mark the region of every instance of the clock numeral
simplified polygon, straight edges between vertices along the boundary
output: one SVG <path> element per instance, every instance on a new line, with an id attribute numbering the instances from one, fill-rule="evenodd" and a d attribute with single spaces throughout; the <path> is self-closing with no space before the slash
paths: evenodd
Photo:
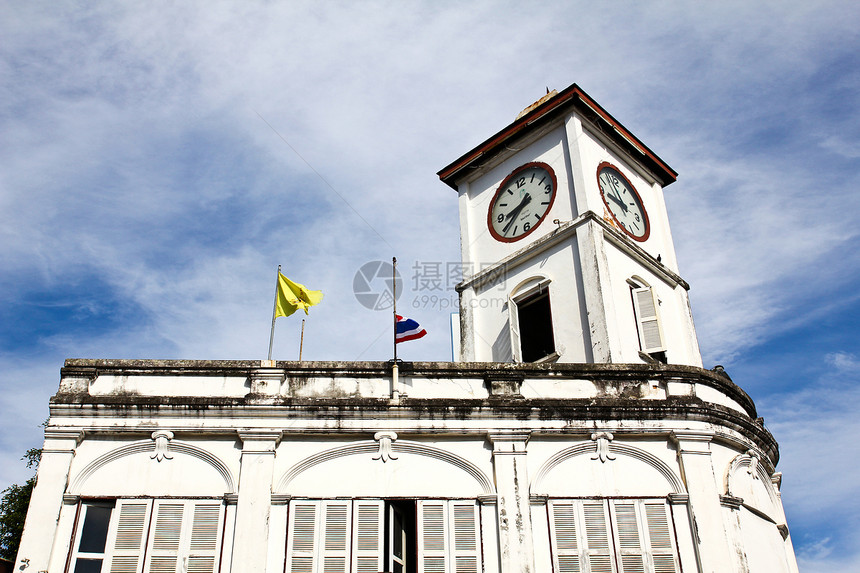
<path id="1" fill-rule="evenodd" d="M 524 231 L 528 231 L 531 227 L 530 223 L 528 222 L 527 221 L 524 225 Z"/>
<path id="2" fill-rule="evenodd" d="M 504 220 L 504 216 L 503 214 L 499 214 L 497 218 L 497 222 L 500 223 L 502 223 Z"/>
<path id="3" fill-rule="evenodd" d="M 525 185 L 525 177 L 520 177 L 517 181 L 516 186 L 517 184 L 517 188 L 519 188 Z"/>

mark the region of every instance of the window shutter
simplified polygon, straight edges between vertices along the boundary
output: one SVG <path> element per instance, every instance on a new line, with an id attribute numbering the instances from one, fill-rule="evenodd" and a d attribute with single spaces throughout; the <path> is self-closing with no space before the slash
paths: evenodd
<path id="1" fill-rule="evenodd" d="M 642 351 L 647 353 L 665 351 L 665 346 L 657 309 L 658 305 L 653 290 L 649 287 L 633 289 L 634 306 Z"/>
<path id="2" fill-rule="evenodd" d="M 645 573 L 645 554 L 643 544 L 640 538 L 640 529 L 637 516 L 636 502 L 614 502 L 613 506 L 616 531 L 616 540 L 619 566 L 623 573 Z"/>
<path id="3" fill-rule="evenodd" d="M 654 566 L 654 573 L 677 573 L 678 569 L 675 554 L 675 547 L 672 537 L 672 529 L 669 525 L 666 502 L 659 501 L 645 501 L 643 505 L 647 526 L 649 544 Z"/>
<path id="4" fill-rule="evenodd" d="M 349 548 L 351 537 L 351 503 L 347 501 L 322 501 L 322 508 L 323 520 L 320 538 L 322 544 L 321 554 L 322 572 L 327 573 L 347 573 L 349 569 Z"/>
<path id="5" fill-rule="evenodd" d="M 418 500 L 418 557 L 419 573 L 448 573 L 446 559 L 447 541 L 446 512 L 446 502 L 432 500 Z"/>
<path id="6" fill-rule="evenodd" d="M 552 502 L 546 507 L 550 513 L 550 530 L 553 549 L 554 570 L 560 573 L 580 573 L 581 569 L 576 521 L 576 508 L 573 502 Z"/>
<path id="7" fill-rule="evenodd" d="M 288 571 L 292 573 L 314 573 L 313 569 L 314 557 L 317 514 L 319 501 L 292 501 L 290 505 L 288 540 L 288 553 L 287 557 L 289 565 Z"/>
<path id="8" fill-rule="evenodd" d="M 179 562 L 179 553 L 183 520 L 185 509 L 185 503 L 170 501 L 156 501 L 153 511 L 154 519 L 148 550 L 147 564 L 144 569 L 145 573 L 176 573 Z"/>
<path id="9" fill-rule="evenodd" d="M 516 303 L 513 299 L 509 297 L 507 302 L 508 306 L 509 329 L 512 358 L 513 362 L 517 363 L 522 362 L 522 356 L 521 341 L 519 323 L 518 308 Z"/>
<path id="10" fill-rule="evenodd" d="M 583 553 L 589 565 L 591 573 L 615 573 L 615 568 L 610 550 L 607 511 L 606 503 L 600 501 L 583 503 L 582 507 L 586 534 L 587 549 Z"/>
<path id="11" fill-rule="evenodd" d="M 149 519 L 150 502 L 137 500 L 118 500 L 114 515 L 118 515 L 115 529 L 109 536 L 107 545 L 110 549 L 110 557 L 107 561 L 103 570 L 112 573 L 138 573 L 141 569 L 141 562 L 142 548 Z"/>
<path id="12" fill-rule="evenodd" d="M 383 558 L 384 554 L 384 503 L 380 500 L 355 500 L 353 507 L 352 545 L 353 549 L 352 560 L 352 570 L 358 573 L 377 573 L 384 570 Z"/>
<path id="13" fill-rule="evenodd" d="M 455 573 L 477 573 L 481 571 L 480 554 L 480 543 L 478 533 L 478 508 L 474 502 L 456 501 L 451 501 L 450 505 L 453 515 L 452 540 L 451 544 L 452 550 L 452 557 Z"/>
<path id="14" fill-rule="evenodd" d="M 187 561 L 187 573 L 215 573 L 219 551 L 219 537 L 221 529 L 222 504 L 214 502 L 202 502 L 194 505 Z"/>

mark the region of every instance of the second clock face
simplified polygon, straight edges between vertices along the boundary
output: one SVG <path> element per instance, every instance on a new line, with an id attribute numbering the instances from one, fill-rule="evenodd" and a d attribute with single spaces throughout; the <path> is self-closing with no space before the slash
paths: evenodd
<path id="1" fill-rule="evenodd" d="M 519 167 L 505 179 L 499 187 L 490 205 L 488 215 L 488 226 L 493 238 L 503 242 L 512 242 L 523 238 L 534 231 L 545 218 L 551 208 L 556 192 L 556 178 L 551 166 L 540 162 L 532 162 Z"/>
<path id="2" fill-rule="evenodd" d="M 636 241 L 644 241 L 650 236 L 650 230 L 648 216 L 640 197 L 630 181 L 614 166 L 605 162 L 599 165 L 597 175 L 601 198 L 621 230 Z"/>

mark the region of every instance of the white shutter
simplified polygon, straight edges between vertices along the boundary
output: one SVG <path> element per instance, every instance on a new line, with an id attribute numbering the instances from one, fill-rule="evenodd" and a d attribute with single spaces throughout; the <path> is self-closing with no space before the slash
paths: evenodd
<path id="1" fill-rule="evenodd" d="M 345 501 L 323 501 L 321 505 L 322 519 L 319 539 L 321 544 L 320 551 L 321 570 L 325 573 L 347 573 L 349 569 L 349 547 L 351 539 L 351 502 Z"/>
<path id="2" fill-rule="evenodd" d="M 648 534 L 646 541 L 649 543 L 653 564 L 654 573 L 678 573 L 675 545 L 673 538 L 673 531 L 668 519 L 667 512 L 668 508 L 665 502 L 656 500 L 645 500 L 643 505 Z"/>
<path id="3" fill-rule="evenodd" d="M 220 554 L 220 546 L 219 541 L 222 528 L 221 517 L 223 513 L 221 502 L 199 502 L 193 505 L 192 521 L 187 558 L 187 573 L 215 573 L 217 569 L 217 561 Z"/>
<path id="4" fill-rule="evenodd" d="M 287 561 L 289 573 L 314 573 L 314 563 L 318 508 L 320 502 L 314 501 L 290 501 Z"/>
<path id="5" fill-rule="evenodd" d="M 522 355 L 521 342 L 517 304 L 513 299 L 509 297 L 507 302 L 508 308 L 509 328 L 512 357 L 512 361 L 518 363 L 522 362 Z"/>
<path id="6" fill-rule="evenodd" d="M 156 500 L 153 510 L 153 520 L 148 547 L 148 556 L 146 565 L 144 573 L 176 573 L 179 564 L 181 536 L 186 504 L 180 501 L 168 500 L 160 501 Z"/>
<path id="7" fill-rule="evenodd" d="M 661 326 L 658 314 L 658 304 L 653 290 L 649 287 L 633 289 L 634 306 L 642 351 L 646 353 L 665 351 L 665 346 Z"/>
<path id="8" fill-rule="evenodd" d="M 380 500 L 355 500 L 353 506 L 352 549 L 352 570 L 358 573 L 377 573 L 384 570 L 383 558 L 384 554 L 384 503 Z"/>
<path id="9" fill-rule="evenodd" d="M 450 501 L 450 512 L 453 517 L 453 526 L 449 528 L 452 535 L 450 546 L 454 573 L 477 573 L 482 570 L 481 563 L 481 552 L 480 541 L 478 533 L 479 529 L 478 509 L 476 503 L 469 501 Z"/>
<path id="10" fill-rule="evenodd" d="M 447 505 L 445 501 L 429 500 L 418 500 L 418 573 L 448 573 L 447 562 Z"/>
<path id="11" fill-rule="evenodd" d="M 609 523 L 606 503 L 602 501 L 587 501 L 582 503 L 583 519 L 586 534 L 585 539 L 587 547 L 583 553 L 584 557 L 590 568 L 590 573 L 615 573 L 615 568 L 610 547 L 610 533 L 608 527 Z"/>
<path id="12" fill-rule="evenodd" d="M 551 501 L 546 507 L 550 514 L 549 523 L 553 553 L 554 571 L 561 573 L 581 573 L 581 568 L 576 520 L 577 506 L 572 502 Z"/>
<path id="13" fill-rule="evenodd" d="M 147 500 L 118 500 L 113 514 L 115 521 L 108 536 L 107 546 L 109 550 L 104 566 L 103 571 L 113 573 L 140 573 L 142 564 L 142 551 L 148 524 L 151 502 Z"/>
<path id="14" fill-rule="evenodd" d="M 619 565 L 622 573 L 645 573 L 645 556 L 644 545 L 642 541 L 637 512 L 637 503 L 633 501 L 614 501 L 612 505 L 616 534 L 615 539 Z"/>

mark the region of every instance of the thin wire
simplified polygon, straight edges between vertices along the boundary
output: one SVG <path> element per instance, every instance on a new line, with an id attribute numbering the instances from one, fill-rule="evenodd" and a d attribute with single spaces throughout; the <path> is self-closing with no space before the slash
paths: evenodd
<path id="1" fill-rule="evenodd" d="M 350 204 L 320 173 L 277 131 L 260 113 L 255 111 L 255 112 L 266 125 L 287 145 L 341 200 L 390 248 L 393 250 L 393 248 L 377 230 Z"/>
<path id="2" fill-rule="evenodd" d="M 379 340 L 382 336 L 388 332 L 388 327 L 387 327 L 355 358 L 356 361 Z"/>

